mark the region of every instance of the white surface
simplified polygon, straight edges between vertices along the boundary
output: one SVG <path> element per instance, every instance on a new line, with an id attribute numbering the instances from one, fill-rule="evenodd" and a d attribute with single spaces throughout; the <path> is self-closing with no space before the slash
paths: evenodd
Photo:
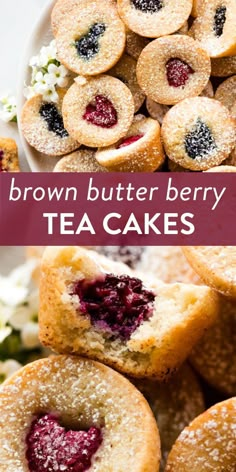
<path id="1" fill-rule="evenodd" d="M 48 4 L 50 0 L 0 0 L 1 15 L 0 16 L 0 38 L 1 36 L 0 47 L 1 68 L 0 77 L 0 95 L 8 91 L 17 96 L 18 92 L 19 73 L 19 69 L 29 37 L 31 33 L 35 23 L 41 14 L 42 8 Z M 6 124 L 0 121 L 0 136 L 5 137 L 12 137 L 17 141 L 19 148 L 21 168 L 26 171 L 28 168 L 17 130 L 16 124 Z"/>

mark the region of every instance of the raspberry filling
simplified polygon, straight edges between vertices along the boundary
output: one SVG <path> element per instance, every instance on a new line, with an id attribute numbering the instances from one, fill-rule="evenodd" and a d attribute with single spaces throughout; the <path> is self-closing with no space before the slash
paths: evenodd
<path id="1" fill-rule="evenodd" d="M 99 50 L 99 40 L 101 36 L 105 33 L 106 29 L 106 28 L 105 24 L 101 23 L 94 23 L 96 24 L 92 25 L 88 33 L 84 36 L 75 42 L 75 44 L 78 54 L 81 58 L 85 60 L 89 60 L 93 59 L 94 56 L 98 54 Z"/>
<path id="2" fill-rule="evenodd" d="M 185 85 L 188 80 L 190 75 L 194 74 L 194 70 L 185 62 L 177 58 L 171 58 L 166 64 L 166 69 L 168 82 L 170 86 L 177 88 Z"/>
<path id="3" fill-rule="evenodd" d="M 73 294 L 79 295 L 80 303 L 80 311 L 84 314 L 89 314 L 91 323 L 105 332 L 109 334 L 113 334 L 123 340 L 129 340 L 132 334 L 143 322 L 148 320 L 153 315 L 155 296 L 153 292 L 144 288 L 141 280 L 126 275 L 118 276 L 111 274 L 107 274 L 104 278 L 93 281 L 88 281 L 84 280 L 76 283 Z"/>
<path id="4" fill-rule="evenodd" d="M 86 108 L 86 110 L 83 116 L 83 119 L 92 124 L 98 126 L 102 128 L 111 128 L 117 124 L 118 120 L 117 113 L 111 101 L 102 95 L 97 95 L 95 98 L 95 103 L 90 103 Z"/>
<path id="5" fill-rule="evenodd" d="M 45 414 L 32 422 L 31 427 L 26 439 L 27 448 L 26 455 L 30 472 L 52 472 L 56 471 L 79 472 L 84 472 L 90 468 L 92 456 L 95 454 L 102 442 L 102 435 L 101 430 L 95 427 L 91 427 L 88 431 L 81 431 L 67 430 L 59 424 L 58 418 L 54 415 L 50 414 Z"/>
<path id="6" fill-rule="evenodd" d="M 185 149 L 189 157 L 193 159 L 204 157 L 212 152 L 217 148 L 215 140 L 208 126 L 199 118 L 191 132 L 186 135 L 185 140 Z"/>
<path id="7" fill-rule="evenodd" d="M 0 150 L 0 172 L 5 172 L 8 170 L 4 168 L 3 164 L 4 154 L 3 150 Z"/>
<path id="8" fill-rule="evenodd" d="M 117 148 L 118 149 L 128 146 L 136 142 L 141 139 L 144 135 L 143 134 L 139 134 L 141 135 L 131 136 L 130 137 L 125 139 L 121 142 Z"/>
<path id="9" fill-rule="evenodd" d="M 133 2 L 132 3 L 136 9 L 145 13 L 150 13 L 152 14 L 157 12 L 163 8 L 164 4 L 162 0 L 130 0 Z"/>
<path id="10" fill-rule="evenodd" d="M 50 103 L 44 103 L 40 108 L 39 112 L 41 117 L 44 119 L 47 124 L 48 130 L 54 133 L 61 138 L 64 138 L 70 136 L 64 127 L 64 125 L 62 115 L 58 112 L 57 108 L 54 104 Z"/>
<path id="11" fill-rule="evenodd" d="M 221 37 L 223 33 L 226 20 L 226 14 L 227 8 L 224 6 L 222 6 L 217 8 L 215 13 L 213 27 L 214 32 L 217 37 Z"/>

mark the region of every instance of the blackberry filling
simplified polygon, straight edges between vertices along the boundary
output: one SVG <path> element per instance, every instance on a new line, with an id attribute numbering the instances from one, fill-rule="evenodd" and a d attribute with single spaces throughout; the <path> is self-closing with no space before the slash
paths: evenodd
<path id="1" fill-rule="evenodd" d="M 48 128 L 48 130 L 54 133 L 61 138 L 65 138 L 69 136 L 69 135 L 65 128 L 64 127 L 63 119 L 61 115 L 58 111 L 56 106 L 54 104 L 50 103 L 44 103 L 41 107 L 39 111 L 40 114 L 42 118 L 46 121 Z"/>
<path id="2" fill-rule="evenodd" d="M 131 0 L 131 1 L 133 5 L 136 9 L 145 13 L 150 13 L 152 14 L 157 12 L 163 8 L 164 4 L 165 3 L 161 0 Z"/>
<path id="3" fill-rule="evenodd" d="M 54 415 L 50 414 L 46 414 L 39 417 L 32 422 L 31 427 L 26 439 L 27 450 L 26 455 L 30 472 L 51 472 L 56 471 L 79 472 L 83 472 L 87 470 L 91 467 L 92 456 L 95 454 L 102 442 L 102 434 L 100 428 L 92 427 L 87 431 L 81 431 L 67 430 L 59 424 L 58 418 Z"/>
<path id="4" fill-rule="evenodd" d="M 166 64 L 166 69 L 167 77 L 169 85 L 177 88 L 185 85 L 188 80 L 190 75 L 194 74 L 194 70 L 185 62 L 177 58 L 171 58 Z"/>
<path id="5" fill-rule="evenodd" d="M 118 120 L 116 111 L 111 101 L 104 96 L 98 94 L 95 98 L 95 103 L 90 103 L 86 108 L 86 110 L 83 116 L 83 119 L 90 123 L 103 128 L 111 128 L 116 125 Z"/>
<path id="6" fill-rule="evenodd" d="M 187 153 L 190 158 L 195 159 L 199 157 L 202 157 L 207 155 L 216 149 L 216 144 L 213 136 L 208 126 L 199 118 L 196 123 L 192 131 L 186 135 L 185 140 L 185 149 Z"/>
<path id="7" fill-rule="evenodd" d="M 95 23 L 90 29 L 88 33 L 84 36 L 75 42 L 75 44 L 78 54 L 81 58 L 85 60 L 89 60 L 93 59 L 94 56 L 98 54 L 99 50 L 99 40 L 101 36 L 105 33 L 106 29 L 106 28 L 105 24 L 101 23 Z"/>
<path id="8" fill-rule="evenodd" d="M 101 252 L 106 256 L 110 258 L 115 261 L 120 261 L 124 263 L 130 267 L 130 268 L 135 269 L 137 265 L 137 264 L 140 260 L 144 249 L 144 247 L 134 246 L 101 246 L 103 247 L 99 247 L 99 252 Z"/>
<path id="9" fill-rule="evenodd" d="M 214 32 L 217 37 L 221 37 L 223 33 L 224 27 L 226 20 L 226 14 L 227 8 L 223 6 L 217 8 L 215 13 L 214 20 L 213 28 Z"/>
<path id="10" fill-rule="evenodd" d="M 130 145 L 136 142 L 141 139 L 144 135 L 143 134 L 139 134 L 141 135 L 132 136 L 122 141 L 119 145 L 117 149 L 119 149 Z"/>
<path id="11" fill-rule="evenodd" d="M 129 340 L 132 334 L 143 322 L 148 320 L 153 315 L 155 297 L 154 293 L 144 288 L 141 280 L 126 275 L 118 276 L 111 274 L 107 274 L 104 279 L 89 281 L 84 280 L 79 282 L 75 285 L 73 294 L 78 295 L 80 302 L 80 311 L 84 314 L 89 314 L 91 323 L 105 332 L 109 334 L 113 334 L 123 340 Z"/>
<path id="12" fill-rule="evenodd" d="M 0 150 L 0 172 L 6 172 L 6 170 L 3 166 L 4 153 L 3 150 Z"/>

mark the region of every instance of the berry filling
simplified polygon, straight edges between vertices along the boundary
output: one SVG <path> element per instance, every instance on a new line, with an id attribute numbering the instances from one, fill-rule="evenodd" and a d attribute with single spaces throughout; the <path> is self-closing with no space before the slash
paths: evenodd
<path id="1" fill-rule="evenodd" d="M 58 418 L 54 415 L 50 414 L 45 414 L 32 422 L 31 427 L 26 439 L 27 448 L 26 455 L 30 472 L 52 472 L 56 471 L 79 472 L 84 472 L 90 468 L 92 456 L 95 454 L 102 442 L 102 435 L 101 430 L 95 427 L 91 427 L 88 431 L 82 431 L 67 430 L 59 424 Z"/>
<path id="2" fill-rule="evenodd" d="M 217 37 L 221 37 L 223 33 L 224 27 L 226 20 L 226 12 L 227 10 L 225 6 L 222 6 L 217 8 L 215 13 L 214 20 L 213 28 L 214 32 Z"/>
<path id="3" fill-rule="evenodd" d="M 95 98 L 95 104 L 91 103 L 86 107 L 86 111 L 83 116 L 83 119 L 90 123 L 103 128 L 111 128 L 116 125 L 118 120 L 116 111 L 111 101 L 104 96 L 98 94 Z"/>
<path id="4" fill-rule="evenodd" d="M 5 172 L 8 170 L 4 168 L 3 164 L 4 154 L 3 150 L 0 150 L 0 172 Z"/>
<path id="5" fill-rule="evenodd" d="M 79 295 L 80 303 L 80 312 L 90 316 L 91 323 L 108 334 L 113 334 L 123 340 L 129 340 L 132 334 L 143 322 L 148 320 L 153 315 L 155 296 L 153 292 L 144 288 L 141 280 L 126 275 L 118 276 L 111 274 L 107 274 L 105 278 L 92 281 L 85 280 L 78 282 L 75 286 L 73 294 Z"/>
<path id="6" fill-rule="evenodd" d="M 99 248 L 99 252 L 110 258 L 115 261 L 120 261 L 124 263 L 130 267 L 130 268 L 135 269 L 137 265 L 137 264 L 140 260 L 144 249 L 144 247 L 140 246 L 103 246 Z"/>
<path id="7" fill-rule="evenodd" d="M 193 159 L 200 158 L 209 154 L 214 151 L 217 147 L 213 136 L 208 126 L 198 117 L 196 124 L 190 133 L 187 134 L 185 138 L 185 149 L 189 157 Z"/>
<path id="8" fill-rule="evenodd" d="M 125 139 L 121 142 L 117 148 L 118 149 L 128 146 L 136 142 L 141 139 L 144 135 L 143 134 L 139 134 L 141 135 L 131 136 L 130 137 Z"/>
<path id="9" fill-rule="evenodd" d="M 69 135 L 65 128 L 64 127 L 63 119 L 61 115 L 58 111 L 56 106 L 54 104 L 50 103 L 44 103 L 41 107 L 39 111 L 40 114 L 47 124 L 48 130 L 54 133 L 61 138 L 65 138 L 69 136 Z"/>
<path id="10" fill-rule="evenodd" d="M 93 59 L 94 56 L 98 54 L 99 50 L 99 40 L 101 36 L 105 33 L 106 29 L 106 28 L 105 24 L 101 23 L 95 23 L 90 29 L 88 33 L 84 36 L 75 42 L 75 44 L 78 54 L 81 58 L 85 60 L 89 60 Z"/>
<path id="11" fill-rule="evenodd" d="M 178 87 L 185 86 L 185 85 L 188 80 L 190 75 L 194 74 L 194 70 L 185 62 L 177 58 L 171 58 L 166 64 L 166 69 L 167 77 L 169 85 L 177 88 Z"/>
<path id="12" fill-rule="evenodd" d="M 136 9 L 145 13 L 150 13 L 152 14 L 157 12 L 163 8 L 164 4 L 162 0 L 130 0 L 133 2 L 132 3 Z"/>

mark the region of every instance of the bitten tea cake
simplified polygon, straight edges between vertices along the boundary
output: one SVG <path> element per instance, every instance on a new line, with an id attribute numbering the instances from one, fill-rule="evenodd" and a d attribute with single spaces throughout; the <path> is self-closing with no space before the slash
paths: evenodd
<path id="1" fill-rule="evenodd" d="M 139 377 L 155 377 L 163 380 L 182 363 L 208 327 L 215 321 L 218 311 L 218 298 L 208 287 L 180 284 L 164 284 L 155 280 L 146 280 L 137 277 L 135 273 L 124 264 L 112 261 L 95 252 L 76 247 L 56 248 L 47 248 L 43 257 L 41 269 L 40 310 L 39 316 L 40 330 L 40 338 L 43 344 L 60 353 L 81 354 L 104 362 L 127 374 Z"/>

